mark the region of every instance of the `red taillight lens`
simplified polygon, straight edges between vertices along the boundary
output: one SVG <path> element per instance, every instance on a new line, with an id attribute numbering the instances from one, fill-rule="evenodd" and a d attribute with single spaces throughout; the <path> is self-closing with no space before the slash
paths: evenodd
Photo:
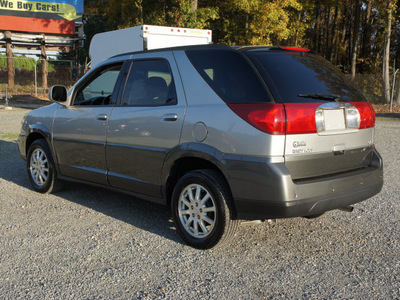
<path id="1" fill-rule="evenodd" d="M 322 103 L 298 103 L 274 104 L 268 103 L 270 104 L 228 104 L 229 107 L 239 116 L 251 125 L 264 132 L 277 135 L 290 134 L 299 134 L 316 133 L 317 131 L 315 119 L 315 114 L 316 108 Z"/>
<path id="2" fill-rule="evenodd" d="M 375 127 L 375 112 L 373 106 L 368 102 L 352 102 L 354 103 L 350 103 L 355 106 L 358 110 L 360 114 L 360 122 L 359 129 L 371 128 Z"/>
<path id="3" fill-rule="evenodd" d="M 317 107 L 321 105 L 321 103 L 286 103 L 285 105 L 287 120 L 287 134 L 300 134 L 317 133 L 317 129 L 316 124 L 315 115 Z"/>
<path id="4" fill-rule="evenodd" d="M 256 104 L 228 104 L 229 107 L 240 117 L 254 127 L 264 132 L 275 135 L 292 134 L 304 134 L 317 133 L 316 116 L 316 109 L 324 103 L 316 102 L 314 103 L 296 103 L 274 104 L 270 103 Z M 375 113 L 371 104 L 367 102 L 356 102 L 350 103 L 358 109 L 360 116 L 360 122 L 359 129 L 371 128 L 375 126 Z"/>
<path id="5" fill-rule="evenodd" d="M 228 104 L 229 107 L 240 117 L 251 125 L 258 129 L 262 131 L 270 134 L 281 135 L 285 134 L 285 112 L 283 104 L 278 104 L 264 103 L 262 104 Z"/>

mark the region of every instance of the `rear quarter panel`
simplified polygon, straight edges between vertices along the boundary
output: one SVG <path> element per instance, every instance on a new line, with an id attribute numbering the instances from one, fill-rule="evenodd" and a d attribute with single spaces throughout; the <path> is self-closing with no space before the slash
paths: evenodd
<path id="1" fill-rule="evenodd" d="M 197 123 L 202 123 L 206 126 L 207 134 L 205 140 L 201 142 L 211 146 L 226 154 L 246 155 L 250 155 L 270 157 L 283 157 L 284 153 L 285 136 L 281 135 L 270 135 L 262 132 L 247 123 L 234 113 L 201 77 L 185 55 L 184 51 L 175 51 L 174 55 L 178 65 L 188 105 L 182 132 L 181 143 L 199 142 L 194 138 L 193 129 Z"/>

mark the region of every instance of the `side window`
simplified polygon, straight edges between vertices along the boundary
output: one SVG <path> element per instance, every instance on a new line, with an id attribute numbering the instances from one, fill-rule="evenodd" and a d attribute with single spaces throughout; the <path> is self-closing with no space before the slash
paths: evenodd
<path id="1" fill-rule="evenodd" d="M 153 60 L 144 60 L 134 61 L 127 81 L 123 98 L 122 105 L 131 106 L 157 106 L 172 105 L 177 104 L 175 87 L 171 71 L 168 63 L 166 60 L 158 59 Z"/>
<path id="2" fill-rule="evenodd" d="M 189 59 L 198 72 L 213 90 L 227 103 L 261 103 L 272 102 L 271 98 L 267 92 L 260 78 L 250 64 L 239 52 L 231 50 L 187 50 L 186 53 Z"/>
<path id="3" fill-rule="evenodd" d="M 118 64 L 101 70 L 87 83 L 81 88 L 77 91 L 75 99 L 72 105 L 109 105 L 111 102 L 111 97 L 116 83 L 121 69 L 123 64 Z"/>

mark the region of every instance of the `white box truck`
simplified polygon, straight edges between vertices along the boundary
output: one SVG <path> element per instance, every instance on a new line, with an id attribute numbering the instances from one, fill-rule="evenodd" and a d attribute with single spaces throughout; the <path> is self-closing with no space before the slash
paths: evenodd
<path id="1" fill-rule="evenodd" d="M 92 68 L 101 62 L 113 56 L 129 52 L 181 46 L 208 44 L 212 43 L 212 31 L 205 29 L 182 28 L 148 25 L 144 25 L 96 34 L 92 39 L 89 50 L 89 55 L 91 59 L 91 66 Z"/>

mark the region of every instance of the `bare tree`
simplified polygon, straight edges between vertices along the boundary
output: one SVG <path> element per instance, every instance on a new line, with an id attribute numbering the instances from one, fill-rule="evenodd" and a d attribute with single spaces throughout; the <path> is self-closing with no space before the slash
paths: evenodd
<path id="1" fill-rule="evenodd" d="M 394 102 L 397 103 L 397 105 L 400 105 L 400 75 L 398 75 L 397 74 L 396 83 L 397 87 L 396 92 L 396 97 L 395 95 L 396 99 L 395 98 Z M 399 72 L 397 73 L 399 74 Z"/>
<path id="2" fill-rule="evenodd" d="M 198 6 L 198 0 L 191 0 L 192 6 L 192 10 L 195 11 L 197 10 Z"/>
<path id="3" fill-rule="evenodd" d="M 382 90 L 383 97 L 385 102 L 388 103 L 390 102 L 390 89 L 391 91 L 390 80 L 389 68 L 390 66 L 389 62 L 390 54 L 390 40 L 391 34 L 392 18 L 393 6 L 390 0 L 386 3 L 388 3 L 387 8 L 387 16 L 386 23 L 385 36 L 383 56 L 383 92 Z"/>
<path id="4" fill-rule="evenodd" d="M 355 6 L 355 17 L 354 21 L 353 38 L 351 58 L 351 75 L 352 79 L 354 79 L 356 72 L 357 53 L 359 36 L 360 21 L 361 9 L 361 0 L 357 0 Z"/>

